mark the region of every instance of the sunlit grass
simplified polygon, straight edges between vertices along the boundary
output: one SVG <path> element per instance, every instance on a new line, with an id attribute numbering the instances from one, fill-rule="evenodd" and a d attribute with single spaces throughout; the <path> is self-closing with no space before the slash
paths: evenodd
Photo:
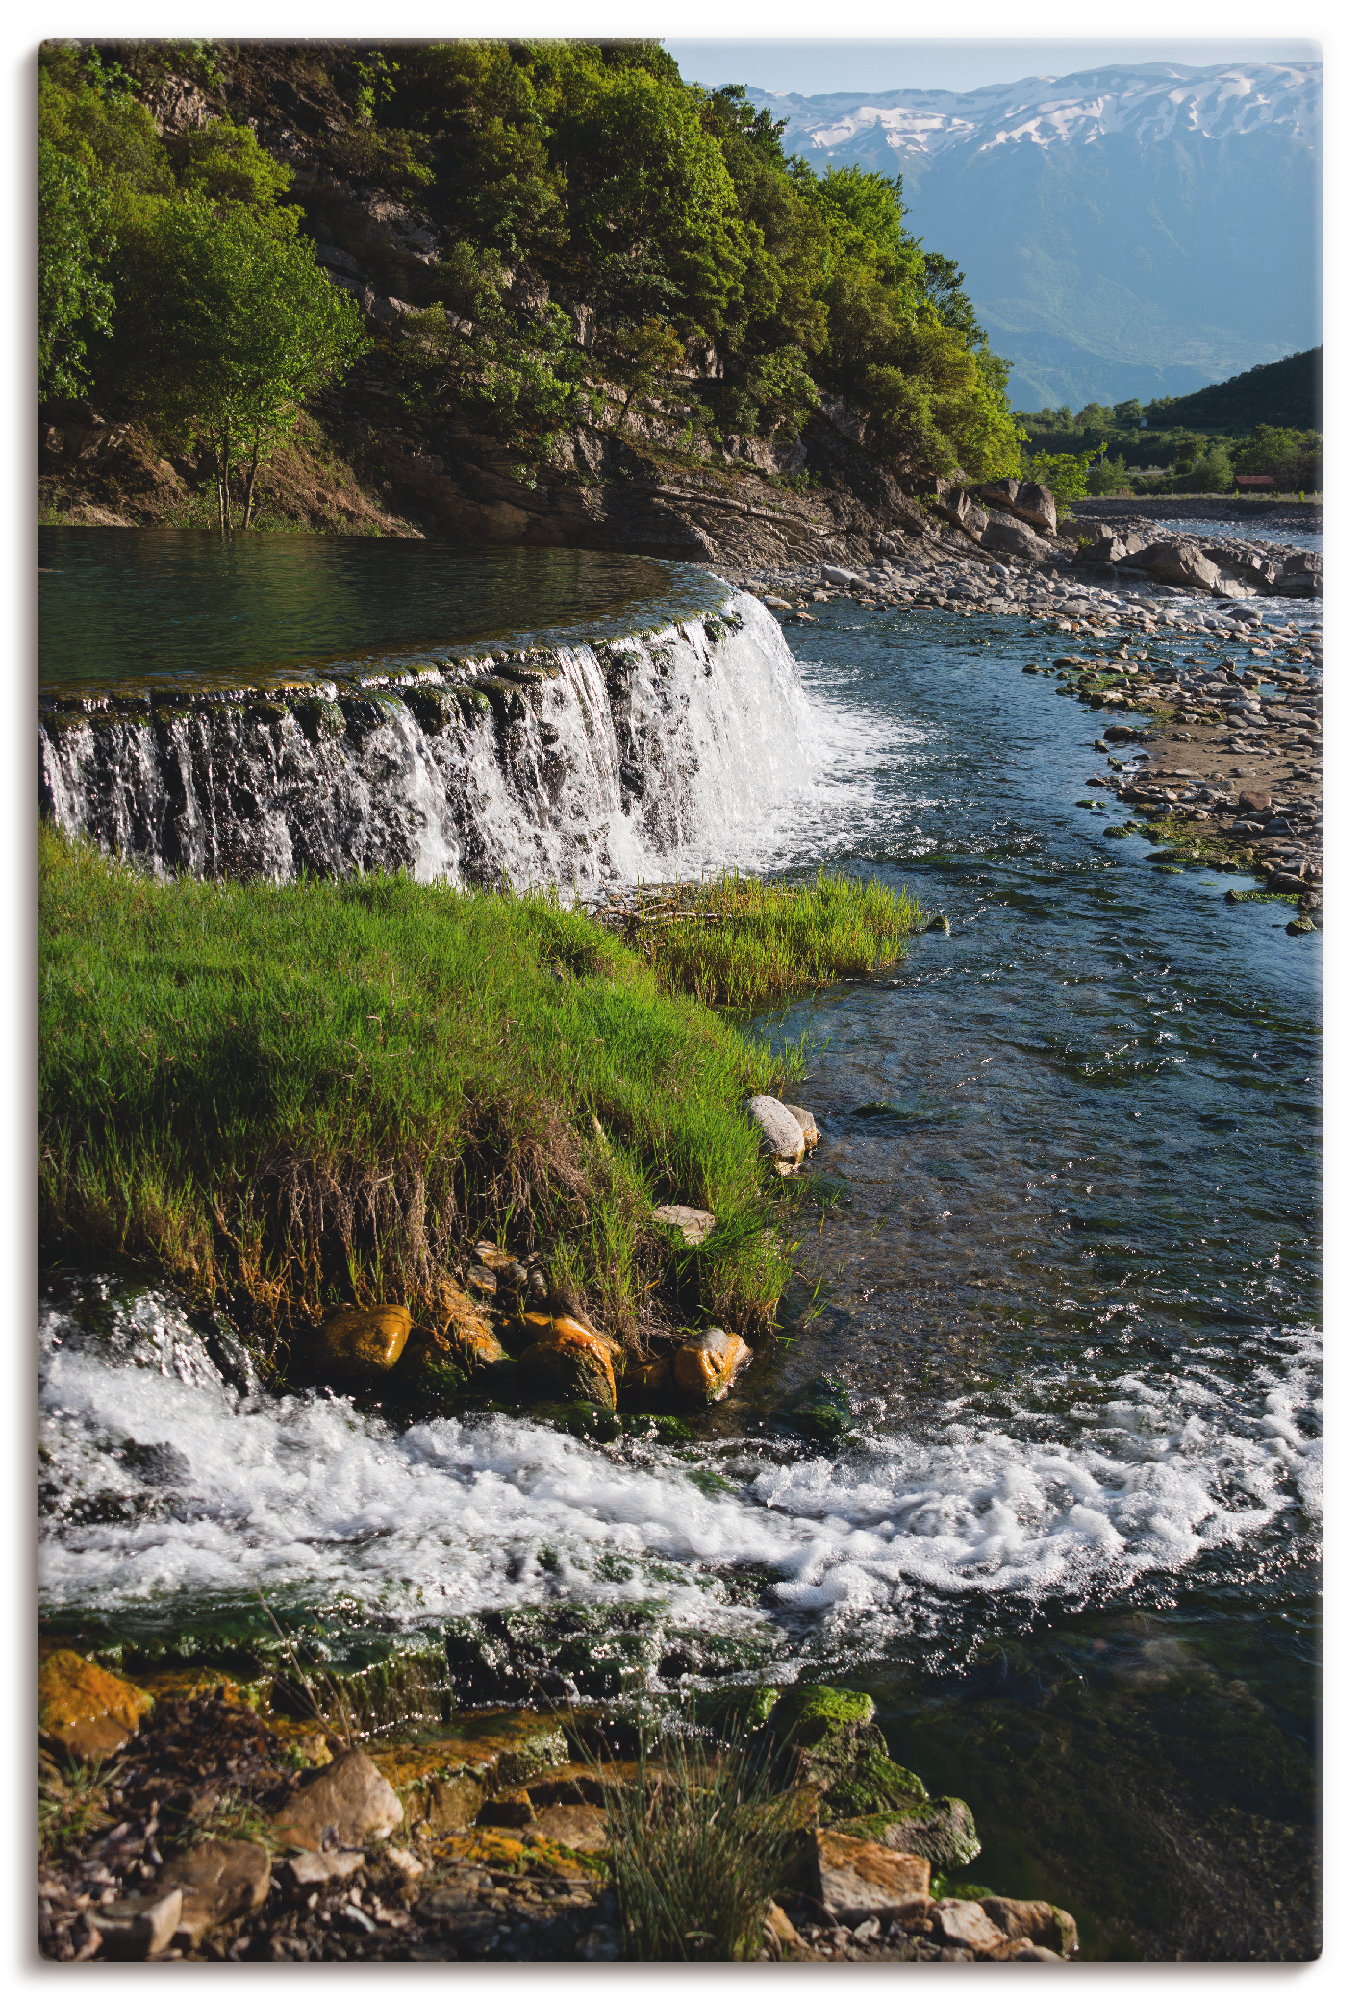
<path id="1" fill-rule="evenodd" d="M 644 892 L 607 915 L 668 991 L 688 993 L 713 1006 L 756 1007 L 846 979 L 880 973 L 900 959 L 910 936 L 927 928 L 927 913 L 916 899 L 883 883 L 822 874 L 810 883 L 779 882 L 727 872 L 706 881 Z"/>

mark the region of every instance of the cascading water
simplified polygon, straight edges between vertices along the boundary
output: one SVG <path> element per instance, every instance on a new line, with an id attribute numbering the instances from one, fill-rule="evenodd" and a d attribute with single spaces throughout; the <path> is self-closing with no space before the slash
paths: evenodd
<path id="1" fill-rule="evenodd" d="M 42 807 L 59 828 L 161 872 L 287 880 L 299 875 L 406 869 L 418 879 L 587 889 L 607 879 L 633 879 L 729 858 L 734 836 L 798 792 L 813 776 L 812 713 L 778 624 L 754 599 L 739 594 L 719 617 L 683 621 L 647 636 L 319 683 L 303 688 L 123 700 L 99 695 L 45 716 L 41 733 Z"/>

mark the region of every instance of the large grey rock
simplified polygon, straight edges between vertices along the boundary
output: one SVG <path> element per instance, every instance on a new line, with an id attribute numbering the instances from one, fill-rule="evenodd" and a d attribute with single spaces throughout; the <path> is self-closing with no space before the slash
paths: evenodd
<path id="1" fill-rule="evenodd" d="M 760 1094 L 747 1100 L 745 1108 L 762 1133 L 762 1150 L 779 1162 L 797 1165 L 803 1158 L 806 1144 L 803 1127 L 799 1119 L 790 1108 L 771 1096 Z"/>
<path id="2" fill-rule="evenodd" d="M 1031 561 L 1050 561 L 1053 554 L 1051 546 L 1031 528 L 1018 519 L 995 514 L 982 530 L 982 545 L 985 549 Z"/>
<path id="3" fill-rule="evenodd" d="M 1213 591 L 1222 581 L 1219 569 L 1193 542 L 1180 539 L 1154 540 L 1137 553 L 1137 557 L 1127 557 L 1126 561 L 1138 567 L 1160 581 L 1188 588 Z"/>
<path id="4" fill-rule="evenodd" d="M 399 1795 L 364 1751 L 352 1750 L 343 1753 L 294 1795 L 287 1805 L 275 1816 L 274 1827 L 280 1838 L 300 1848 L 321 1850 L 327 1830 L 332 1828 L 335 1845 L 360 1848 L 369 1838 L 386 1838 L 402 1823 L 403 1809 Z"/>
<path id="5" fill-rule="evenodd" d="M 976 503 L 968 489 L 962 486 L 950 486 L 940 494 L 939 504 L 946 517 L 956 526 L 968 532 L 976 534 L 981 532 L 988 522 L 988 512 Z"/>
<path id="6" fill-rule="evenodd" d="M 858 573 L 836 566 L 823 563 L 821 567 L 821 575 L 826 582 L 845 587 L 858 584 L 861 580 Z"/>
<path id="7" fill-rule="evenodd" d="M 1008 479 L 984 483 L 970 489 L 972 495 L 987 506 L 999 508 L 1016 517 L 1045 534 L 1052 536 L 1057 533 L 1057 506 L 1052 492 L 1037 482 Z"/>

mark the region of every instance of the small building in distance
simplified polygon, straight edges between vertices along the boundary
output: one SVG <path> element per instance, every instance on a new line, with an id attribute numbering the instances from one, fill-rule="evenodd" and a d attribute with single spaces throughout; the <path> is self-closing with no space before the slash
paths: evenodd
<path id="1" fill-rule="evenodd" d="M 1235 487 L 1240 491 L 1248 491 L 1273 489 L 1275 485 L 1274 477 L 1267 475 L 1235 475 L 1234 480 Z"/>

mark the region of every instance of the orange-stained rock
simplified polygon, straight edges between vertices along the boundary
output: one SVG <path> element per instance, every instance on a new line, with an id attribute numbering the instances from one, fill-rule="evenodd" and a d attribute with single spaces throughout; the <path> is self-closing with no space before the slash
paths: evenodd
<path id="1" fill-rule="evenodd" d="M 737 1374 L 750 1358 L 751 1351 L 740 1337 L 715 1327 L 709 1329 L 697 1341 L 678 1347 L 672 1361 L 672 1377 L 678 1393 L 698 1402 L 714 1403 L 726 1397 Z"/>
<path id="2" fill-rule="evenodd" d="M 437 1329 L 432 1337 L 432 1344 L 447 1352 L 471 1373 L 510 1359 L 481 1307 L 464 1290 L 446 1283 L 441 1290 Z"/>
<path id="3" fill-rule="evenodd" d="M 519 1324 L 526 1339 L 532 1342 L 544 1337 L 546 1330 L 550 1329 L 562 1335 L 584 1335 L 600 1343 L 610 1356 L 612 1364 L 617 1368 L 623 1359 L 624 1349 L 611 1337 L 598 1331 L 588 1321 L 564 1314 L 553 1315 L 536 1311 L 526 1311 L 520 1315 Z"/>
<path id="4" fill-rule="evenodd" d="M 404 1306 L 387 1305 L 344 1309 L 332 1315 L 320 1331 L 320 1350 L 324 1363 L 343 1375 L 383 1373 L 391 1369 L 401 1357 L 412 1327 L 412 1316 Z"/>
<path id="5" fill-rule="evenodd" d="M 888 1914 L 919 1915 L 931 1908 L 929 1863 L 921 1856 L 905 1854 L 877 1843 L 822 1831 L 815 1835 L 816 1896 L 835 1921 L 852 1927 L 872 1916 Z"/>
<path id="6" fill-rule="evenodd" d="M 617 1345 L 565 1315 L 548 1321 L 543 1315 L 525 1315 L 526 1325 L 542 1319 L 544 1327 L 518 1357 L 522 1391 L 530 1398 L 592 1402 L 612 1412 L 617 1406 L 615 1362 L 619 1355 Z"/>
<path id="7" fill-rule="evenodd" d="M 40 1734 L 75 1757 L 95 1762 L 113 1755 L 137 1729 L 141 1717 L 154 1705 L 151 1694 L 69 1649 L 51 1652 L 40 1664 L 38 1680 Z"/>
<path id="8" fill-rule="evenodd" d="M 402 1797 L 410 1824 L 427 1826 L 434 1834 L 451 1833 L 471 1826 L 489 1795 L 510 1785 L 522 1784 L 549 1765 L 565 1764 L 568 1746 L 560 1723 L 555 1716 L 525 1711 L 490 1711 L 465 1713 L 445 1737 L 412 1744 L 373 1745 L 372 1756 L 377 1768 Z"/>

